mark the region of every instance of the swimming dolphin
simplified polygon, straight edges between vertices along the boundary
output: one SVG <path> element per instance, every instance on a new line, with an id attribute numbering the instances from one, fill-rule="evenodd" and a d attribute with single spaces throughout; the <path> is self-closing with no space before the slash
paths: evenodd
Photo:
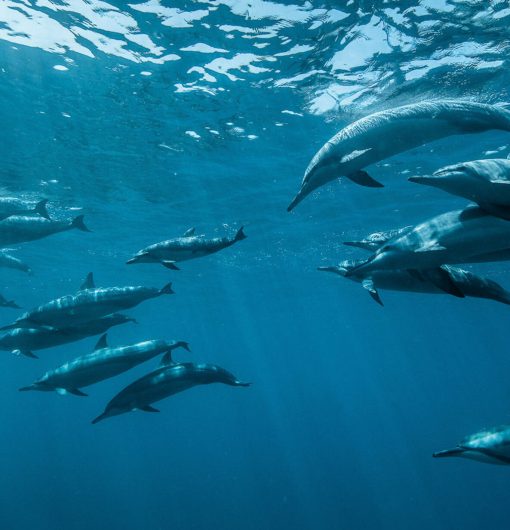
<path id="1" fill-rule="evenodd" d="M 61 328 L 83 323 L 115 312 L 133 307 L 146 300 L 168 294 L 174 294 L 171 282 L 160 289 L 137 286 L 98 288 L 93 287 L 94 283 L 91 272 L 82 289 L 75 294 L 64 296 L 37 307 L 25 313 L 12 324 L 0 328 L 0 330 L 11 329 L 19 327 L 30 327 L 34 328 L 46 326 Z"/>
<path id="2" fill-rule="evenodd" d="M 0 294 L 0 307 L 13 308 L 19 309 L 21 307 L 12 300 L 7 300 L 4 296 Z"/>
<path id="3" fill-rule="evenodd" d="M 0 336 L 0 350 L 9 351 L 16 355 L 22 355 L 33 358 L 37 358 L 35 351 L 54 347 L 81 340 L 88 337 L 102 334 L 112 327 L 129 322 L 136 322 L 136 320 L 119 313 L 115 313 L 104 317 L 73 326 L 61 328 L 44 327 L 38 328 L 17 328 L 9 330 Z"/>
<path id="4" fill-rule="evenodd" d="M 509 219 L 510 215 L 510 159 L 488 159 L 486 160 L 478 160 L 447 166 L 428 176 L 410 176 L 409 181 L 435 187 L 447 192 L 467 199 L 477 203 L 484 209 L 494 215 Z"/>
<path id="5" fill-rule="evenodd" d="M 441 451 L 434 453 L 433 457 L 437 458 L 450 457 L 462 457 L 486 463 L 501 465 L 506 465 L 510 464 L 510 425 L 505 425 L 484 430 L 469 436 L 459 443 L 455 448 Z"/>
<path id="6" fill-rule="evenodd" d="M 168 342 L 163 340 L 151 340 L 127 346 L 117 347 L 108 347 L 106 334 L 101 337 L 96 345 L 94 352 L 79 357 L 53 370 L 47 372 L 33 384 L 19 389 L 21 391 L 35 390 L 46 391 L 56 391 L 61 394 L 68 393 L 81 396 L 85 396 L 81 389 L 122 373 L 161 354 L 165 354 L 164 359 L 165 365 L 171 361 L 171 350 L 181 347 L 189 351 L 189 344 L 183 341 Z"/>
<path id="7" fill-rule="evenodd" d="M 286 210 L 291 210 L 315 189 L 331 181 L 343 176 L 361 185 L 380 188 L 382 184 L 371 178 L 364 168 L 399 153 L 451 135 L 481 132 L 496 129 L 510 131 L 510 112 L 499 106 L 466 101 L 437 100 L 437 101 L 416 103 L 378 112 L 357 120 L 344 128 L 324 144 L 312 159 L 305 172 L 300 190 Z"/>
<path id="8" fill-rule="evenodd" d="M 415 292 L 431 294 L 449 294 L 459 297 L 472 297 L 490 299 L 510 305 L 510 292 L 495 282 L 459 268 L 446 265 L 443 265 L 437 269 L 421 271 L 413 270 L 384 270 L 374 271 L 366 276 L 362 273 L 351 275 L 349 279 L 361 283 L 375 301 L 383 306 L 379 293 L 379 289 L 385 290 Z M 349 270 L 364 262 L 364 260 L 345 260 L 336 266 L 318 267 L 319 271 L 331 272 L 344 277 Z"/>
<path id="9" fill-rule="evenodd" d="M 41 239 L 54 234 L 72 229 L 76 229 L 87 232 L 91 232 L 84 223 L 82 214 L 70 221 L 56 221 L 50 220 L 40 217 L 16 216 L 12 216 L 0 221 L 0 247 Z"/>
<path id="10" fill-rule="evenodd" d="M 146 375 L 129 385 L 116 395 L 107 405 L 103 413 L 91 422 L 94 424 L 107 418 L 136 410 L 140 410 L 148 412 L 159 412 L 159 410 L 151 406 L 155 402 L 198 385 L 217 383 L 221 383 L 233 386 L 249 386 L 250 383 L 241 382 L 231 373 L 216 365 L 208 364 L 178 363 L 162 367 Z"/>
<path id="11" fill-rule="evenodd" d="M 183 236 L 151 245 L 139 251 L 134 257 L 127 261 L 127 264 L 142 263 L 160 263 L 164 266 L 170 269 L 177 270 L 176 262 L 198 258 L 214 253 L 231 246 L 235 243 L 246 238 L 242 226 L 237 232 L 234 237 L 228 237 L 207 239 L 203 236 L 196 236 L 194 228 L 187 230 Z"/>
<path id="12" fill-rule="evenodd" d="M 478 206 L 469 206 L 463 210 L 452 211 L 435 217 L 418 225 L 411 230 L 383 245 L 365 262 L 347 272 L 346 276 L 357 274 L 366 274 L 374 270 L 389 269 L 416 269 L 420 270 L 436 268 L 444 264 L 451 264 L 481 261 L 479 255 L 489 256 L 510 250 L 510 222 L 489 214 Z"/>
<path id="13" fill-rule="evenodd" d="M 22 271 L 32 275 L 32 269 L 25 263 L 19 259 L 7 253 L 7 249 L 0 249 L 0 267 L 5 268 L 10 268 Z"/>
<path id="14" fill-rule="evenodd" d="M 13 197 L 0 197 L 0 221 L 11 216 L 23 216 L 38 215 L 49 220 L 50 218 L 46 208 L 47 203 L 47 199 L 44 199 L 36 203 Z"/>

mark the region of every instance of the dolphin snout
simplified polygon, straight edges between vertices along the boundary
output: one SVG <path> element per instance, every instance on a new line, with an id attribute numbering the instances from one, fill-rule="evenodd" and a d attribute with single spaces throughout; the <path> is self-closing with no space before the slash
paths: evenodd
<path id="1" fill-rule="evenodd" d="M 126 264 L 132 264 L 137 262 L 138 261 L 136 257 L 134 257 L 132 258 L 127 261 L 126 260 Z"/>

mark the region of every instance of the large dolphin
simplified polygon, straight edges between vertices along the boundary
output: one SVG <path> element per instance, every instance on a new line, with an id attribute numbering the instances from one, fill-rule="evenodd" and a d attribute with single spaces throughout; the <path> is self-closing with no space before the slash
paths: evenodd
<path id="1" fill-rule="evenodd" d="M 176 348 L 181 347 L 189 351 L 188 343 L 181 341 L 150 340 L 127 346 L 115 347 L 108 347 L 106 334 L 99 339 L 93 352 L 79 357 L 55 369 L 47 372 L 30 386 L 20 388 L 20 391 L 36 390 L 43 391 L 56 391 L 61 394 L 68 393 L 81 396 L 86 396 L 80 389 L 120 374 L 163 353 L 165 363 L 171 362 L 171 352 Z"/>
<path id="2" fill-rule="evenodd" d="M 510 222 L 499 217 L 495 217 L 477 206 L 468 206 L 467 208 L 442 214 L 420 224 L 411 230 L 383 245 L 363 264 L 348 271 L 346 275 L 365 274 L 375 270 L 388 269 L 427 269 L 436 268 L 444 264 L 451 264 L 484 261 L 488 259 L 480 259 L 480 255 L 490 256 L 505 253 L 510 249 Z"/>
<path id="3" fill-rule="evenodd" d="M 315 189 L 342 176 L 362 185 L 372 187 L 381 187 L 381 184 L 368 175 L 364 168 L 399 153 L 451 135 L 481 132 L 493 129 L 510 131 L 510 112 L 499 106 L 466 101 L 438 100 L 407 105 L 375 113 L 355 121 L 341 130 L 323 145 L 312 159 L 305 172 L 300 190 L 287 208 L 289 212 Z"/>
<path id="4" fill-rule="evenodd" d="M 485 160 L 477 160 L 443 167 L 431 175 L 409 177 L 409 181 L 431 186 L 475 202 L 490 213 L 507 219 L 510 218 L 510 159 L 487 159 Z"/>
<path id="5" fill-rule="evenodd" d="M 411 270 L 384 270 L 374 271 L 366 275 L 359 273 L 348 277 L 352 280 L 361 283 L 376 302 L 383 306 L 379 293 L 379 289 L 385 290 L 414 292 L 432 294 L 451 294 L 458 297 L 472 297 L 489 299 L 510 305 L 510 293 L 497 283 L 489 279 L 481 277 L 468 271 L 455 267 L 444 265 L 438 268 L 423 271 Z M 329 272 L 345 277 L 348 271 L 360 265 L 364 260 L 346 260 L 334 266 L 319 267 L 318 270 Z"/>
<path id="6" fill-rule="evenodd" d="M 88 337 L 102 334 L 112 327 L 129 322 L 136 322 L 134 319 L 119 313 L 115 313 L 110 315 L 73 326 L 61 328 L 44 327 L 36 328 L 17 328 L 6 331 L 0 338 L 0 350 L 9 351 L 16 355 L 22 355 L 33 358 L 37 358 L 35 351 L 54 347 L 81 340 Z"/>
<path id="7" fill-rule="evenodd" d="M 13 197 L 0 197 L 0 221 L 11 216 L 30 216 L 37 215 L 50 220 L 46 207 L 48 200 L 44 199 L 36 203 Z"/>
<path id="8" fill-rule="evenodd" d="M 57 328 L 72 326 L 122 310 L 131 308 L 146 300 L 168 294 L 174 294 L 170 282 L 160 289 L 135 286 L 100 288 L 95 288 L 92 276 L 90 273 L 85 285 L 89 288 L 83 288 L 73 295 L 64 296 L 37 307 L 25 313 L 12 324 L 5 326 L 0 329 L 11 329 L 19 327 L 31 327 L 35 328 L 45 326 Z"/>
<path id="9" fill-rule="evenodd" d="M 0 249 L 0 267 L 5 268 L 10 268 L 22 271 L 32 275 L 32 269 L 25 263 L 19 259 L 7 253 L 7 249 Z"/>
<path id="10" fill-rule="evenodd" d="M 182 236 L 155 244 L 149 246 L 139 251 L 134 257 L 127 261 L 127 264 L 142 263 L 160 263 L 164 266 L 170 269 L 179 270 L 175 263 L 178 262 L 198 258 L 214 253 L 231 246 L 235 243 L 246 238 L 242 226 L 233 237 L 227 237 L 207 239 L 203 236 L 196 236 L 194 228 L 189 229 Z"/>
<path id="11" fill-rule="evenodd" d="M 487 463 L 502 465 L 506 465 L 510 464 L 510 424 L 483 430 L 467 437 L 454 448 L 437 452 L 432 455 L 437 458 L 450 457 L 461 457 Z"/>
<path id="12" fill-rule="evenodd" d="M 12 216 L 0 221 L 0 247 L 41 239 L 54 234 L 72 229 L 76 229 L 87 232 L 91 232 L 84 223 L 82 214 L 69 221 L 61 221 L 49 220 L 42 217 L 18 216 Z"/>
<path id="13" fill-rule="evenodd" d="M 179 363 L 181 364 L 171 364 L 158 369 L 146 375 L 129 385 L 116 395 L 107 405 L 103 413 L 91 422 L 96 423 L 106 418 L 137 410 L 149 412 L 159 412 L 152 404 L 170 396 L 198 385 L 221 383 L 233 386 L 249 386 L 250 383 L 241 382 L 232 374 L 219 366 L 208 364 Z"/>

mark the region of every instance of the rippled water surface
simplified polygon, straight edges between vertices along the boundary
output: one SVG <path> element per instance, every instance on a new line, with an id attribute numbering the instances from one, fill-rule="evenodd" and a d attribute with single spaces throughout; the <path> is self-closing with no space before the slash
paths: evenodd
<path id="1" fill-rule="evenodd" d="M 0 292 L 26 309 L 77 290 L 87 272 L 94 271 L 98 286 L 137 285 L 160 287 L 172 280 L 176 294 L 151 300 L 127 312 L 140 322 L 111 329 L 109 340 L 113 346 L 153 338 L 189 340 L 193 352 L 174 352 L 178 360 L 217 363 L 254 384 L 249 389 L 214 385 L 193 389 L 160 402 L 161 414 L 130 413 L 92 426 L 90 422 L 116 392 L 157 365 L 158 359 L 88 389 L 89 398 L 17 390 L 49 369 L 92 350 L 97 338 L 42 351 L 38 361 L 1 352 L 0 527 L 7 529 L 284 529 L 508 529 L 508 469 L 459 459 L 436 461 L 430 455 L 482 427 L 510 422 L 508 307 L 485 300 L 384 292 L 385 307 L 377 306 L 357 283 L 316 272 L 317 267 L 364 254 L 341 243 L 375 231 L 413 224 L 466 202 L 406 181 L 409 174 L 424 174 L 450 163 L 487 157 L 506 158 L 510 151 L 510 135 L 499 131 L 447 138 L 385 160 L 371 169 L 386 188 L 365 189 L 345 180 L 322 187 L 289 214 L 285 211 L 314 152 L 341 127 L 372 112 L 414 102 L 446 97 L 509 104 L 510 7 L 507 1 L 451 0 L 307 2 L 252 0 L 124 1 L 74 0 L 0 0 L 0 182 L 2 195 L 49 199 L 49 212 L 58 219 L 83 213 L 91 233 L 71 231 L 20 246 L 15 255 L 32 265 L 34 276 L 0 268 Z M 190 227 L 214 237 L 232 233 L 243 224 L 248 238 L 217 255 L 183 263 L 179 273 L 154 265 L 125 266 L 125 261 L 146 245 L 180 235 Z M 507 263 L 494 263 L 472 267 L 510 289 Z M 8 324 L 20 313 L 0 307 L 0 324 Z"/>

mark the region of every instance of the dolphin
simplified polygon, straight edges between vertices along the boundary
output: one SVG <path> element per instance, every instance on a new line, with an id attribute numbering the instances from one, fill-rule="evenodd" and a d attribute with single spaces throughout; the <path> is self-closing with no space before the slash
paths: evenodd
<path id="1" fill-rule="evenodd" d="M 87 232 L 91 232 L 84 223 L 82 214 L 69 221 L 59 221 L 49 220 L 42 217 L 16 216 L 12 216 L 0 221 L 0 247 L 41 239 L 54 234 L 72 229 L 76 229 Z"/>
<path id="2" fill-rule="evenodd" d="M 175 262 L 184 261 L 209 255 L 231 246 L 235 243 L 246 238 L 242 226 L 233 237 L 227 237 L 207 239 L 202 235 L 196 237 L 194 228 L 187 230 L 182 236 L 155 244 L 149 246 L 141 250 L 132 258 L 127 261 L 127 264 L 142 263 L 159 263 L 170 269 L 179 270 Z"/>
<path id="3" fill-rule="evenodd" d="M 11 216 L 29 216 L 38 215 L 49 220 L 50 218 L 46 208 L 48 200 L 44 199 L 36 203 L 13 197 L 0 197 L 0 221 Z"/>
<path id="4" fill-rule="evenodd" d="M 343 245 L 374 251 L 381 247 L 382 245 L 412 229 L 414 226 L 406 226 L 406 227 L 377 232 L 370 234 L 361 240 L 355 241 L 347 241 L 343 243 Z"/>
<path id="5" fill-rule="evenodd" d="M 113 313 L 120 310 L 131 308 L 146 300 L 168 294 L 173 294 L 172 284 L 168 283 L 162 289 L 135 286 L 100 288 L 95 288 L 91 272 L 89 274 L 83 288 L 73 295 L 64 296 L 37 307 L 25 313 L 12 324 L 0 328 L 0 330 L 11 329 L 21 327 L 30 327 L 35 328 L 47 326 L 57 328 L 72 326 Z"/>
<path id="6" fill-rule="evenodd" d="M 510 424 L 483 430 L 467 437 L 454 448 L 437 452 L 432 455 L 436 458 L 451 457 L 461 457 L 487 463 L 502 465 L 506 465 L 510 464 Z"/>
<path id="7" fill-rule="evenodd" d="M 250 383 L 241 382 L 234 375 L 217 365 L 206 364 L 181 363 L 164 366 L 146 375 L 129 385 L 117 394 L 107 405 L 104 412 L 93 420 L 93 424 L 110 417 L 136 410 L 140 410 L 148 412 L 160 412 L 152 404 L 165 398 L 198 385 L 217 383 L 221 383 L 233 386 L 249 386 Z"/>
<path id="8" fill-rule="evenodd" d="M 346 276 L 357 274 L 366 274 L 374 270 L 389 269 L 431 269 L 447 264 L 487 261 L 487 257 L 507 254 L 510 247 L 510 222 L 490 214 L 477 206 L 468 206 L 467 208 L 444 213 L 418 225 L 411 230 L 381 246 L 368 260 L 347 272 Z"/>
<path id="9" fill-rule="evenodd" d="M 379 289 L 385 290 L 414 292 L 430 294 L 449 294 L 459 297 L 472 297 L 489 299 L 510 305 L 510 292 L 495 282 L 459 268 L 445 265 L 438 268 L 423 271 L 413 270 L 378 270 L 366 275 L 362 273 L 351 275 L 349 279 L 361 283 L 375 301 L 383 306 L 379 293 Z M 318 267 L 318 271 L 330 272 L 345 277 L 348 271 L 364 262 L 364 260 L 346 260 L 335 266 Z"/>
<path id="10" fill-rule="evenodd" d="M 188 343 L 183 341 L 168 342 L 163 340 L 151 340 L 127 346 L 115 347 L 108 347 L 106 334 L 101 336 L 93 352 L 79 357 L 53 370 L 47 372 L 31 385 L 18 390 L 23 391 L 33 390 L 48 391 L 56 391 L 61 394 L 68 393 L 81 396 L 86 396 L 80 389 L 120 374 L 161 354 L 165 354 L 163 358 L 165 365 L 171 361 L 171 351 L 180 347 L 190 351 Z"/>
<path id="11" fill-rule="evenodd" d="M 0 294 L 0 307 L 11 308 L 19 309 L 21 307 L 12 300 L 7 300 L 4 296 Z"/>
<path id="12" fill-rule="evenodd" d="M 102 334 L 112 327 L 129 322 L 136 322 L 136 320 L 119 313 L 115 313 L 104 317 L 73 326 L 61 328 L 44 327 L 38 328 L 17 328 L 6 331 L 0 338 L 0 350 L 10 351 L 16 355 L 22 355 L 33 358 L 37 358 L 35 351 L 54 347 L 81 340 L 88 337 Z"/>
<path id="13" fill-rule="evenodd" d="M 32 269 L 25 263 L 19 259 L 7 253 L 7 249 L 0 249 L 0 267 L 5 268 L 10 268 L 22 271 L 32 275 Z"/>
<path id="14" fill-rule="evenodd" d="M 499 106 L 467 101 L 438 100 L 436 101 L 416 103 L 374 113 L 358 120 L 345 127 L 323 145 L 313 158 L 305 171 L 300 189 L 286 210 L 290 211 L 315 189 L 342 176 L 346 177 L 358 184 L 370 187 L 383 187 L 363 169 L 394 155 L 439 139 L 453 135 L 475 133 L 495 129 L 510 131 L 510 112 Z"/>
<path id="15" fill-rule="evenodd" d="M 447 166 L 438 170 L 431 175 L 409 177 L 409 181 L 434 187 L 477 203 L 481 207 L 494 215 L 509 219 L 510 215 L 510 159 L 487 159 L 485 160 L 478 160 Z"/>

